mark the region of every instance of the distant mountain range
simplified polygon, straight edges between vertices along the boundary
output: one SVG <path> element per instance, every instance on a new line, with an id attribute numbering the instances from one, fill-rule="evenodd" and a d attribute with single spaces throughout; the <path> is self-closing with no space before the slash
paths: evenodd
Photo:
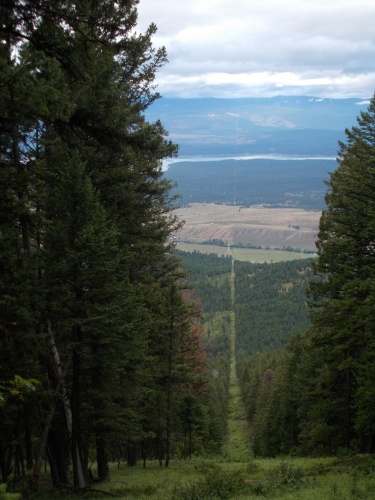
<path id="1" fill-rule="evenodd" d="M 271 98 L 225 99 L 172 99 L 162 98 L 153 104 L 145 117 L 151 121 L 160 120 L 168 131 L 173 142 L 179 144 L 179 156 L 170 163 L 166 176 L 178 185 L 174 192 L 181 195 L 181 203 L 203 202 L 247 206 L 259 205 L 270 207 L 304 208 L 310 210 L 322 210 L 325 205 L 324 198 L 327 188 L 324 182 L 337 167 L 336 158 L 339 147 L 338 141 L 346 141 L 345 130 L 356 124 L 356 117 L 368 107 L 368 102 L 358 99 L 320 99 L 312 97 L 288 97 L 280 96 Z"/>
<path id="2" fill-rule="evenodd" d="M 354 125 L 360 112 L 367 109 L 368 102 L 361 99 L 323 99 L 306 96 L 292 97 L 278 96 L 270 98 L 253 98 L 231 99 L 199 98 L 190 99 L 170 98 L 161 98 L 152 105 L 147 112 L 146 119 L 150 121 L 160 120 L 170 135 L 171 140 L 179 145 L 179 155 L 183 157 L 201 155 L 227 156 L 269 154 L 317 156 L 336 156 L 339 140 L 345 140 L 344 130 Z"/>

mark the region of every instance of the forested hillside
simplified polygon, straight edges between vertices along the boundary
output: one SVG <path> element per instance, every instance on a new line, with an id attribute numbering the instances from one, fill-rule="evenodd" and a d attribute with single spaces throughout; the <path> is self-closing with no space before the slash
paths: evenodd
<path id="1" fill-rule="evenodd" d="M 295 383 L 282 387 L 276 384 L 273 403 L 268 394 L 262 395 L 265 390 L 264 384 L 273 382 L 275 370 L 280 369 L 283 374 L 291 358 L 289 342 L 299 332 L 305 331 L 309 324 L 306 300 L 306 289 L 312 277 L 312 259 L 268 264 L 254 264 L 236 261 L 234 265 L 235 275 L 234 287 L 237 372 L 247 417 L 255 432 L 251 439 L 255 453 L 263 456 L 274 455 L 290 450 L 293 443 L 288 432 L 297 433 L 297 429 L 284 431 L 282 427 L 288 420 L 290 399 L 298 387 Z M 227 401 L 230 353 L 229 322 L 229 312 L 231 308 L 231 294 L 229 279 L 232 263 L 232 259 L 196 253 L 176 252 L 182 259 L 183 267 L 191 269 L 191 281 L 202 302 L 212 368 L 217 377 L 213 382 L 214 389 L 213 395 L 219 396 L 221 401 Z M 224 406 L 216 401 L 216 412 L 223 418 L 228 417 Z M 286 411 L 281 420 L 277 417 L 278 409 L 274 406 L 280 403 Z M 286 398 L 279 401 L 280 393 Z M 292 340 L 291 347 L 299 341 Z"/>
<path id="2" fill-rule="evenodd" d="M 329 176 L 329 172 L 334 171 L 338 163 L 333 159 L 289 159 L 281 160 L 259 158 L 255 159 L 202 161 L 191 162 L 187 161 L 173 163 L 169 168 L 167 173 L 168 177 L 179 184 L 175 191 L 181 195 L 181 203 L 211 203 L 237 205 L 247 207 L 255 205 L 263 205 L 269 207 L 302 208 L 308 210 L 320 210 L 324 208 L 324 196 L 327 188 L 324 182 Z"/>
<path id="3" fill-rule="evenodd" d="M 253 450 L 256 455 L 267 456 L 288 452 L 295 444 L 294 440 L 297 429 L 291 418 L 291 407 L 296 404 L 296 400 L 291 401 L 297 389 L 297 384 L 283 378 L 281 380 L 275 378 L 275 371 L 283 377 L 290 362 L 289 347 L 285 347 L 297 333 L 305 331 L 309 324 L 306 300 L 306 289 L 312 276 L 311 265 L 313 261 L 309 259 L 304 261 L 294 261 L 269 264 L 253 264 L 241 262 L 235 262 L 236 343 L 237 371 L 243 400 L 245 404 L 247 418 L 253 430 L 252 437 Z"/>
<path id="4" fill-rule="evenodd" d="M 296 443 L 297 425 L 293 419 L 291 410 L 297 403 L 293 396 L 300 387 L 297 382 L 287 379 L 285 374 L 290 367 L 291 359 L 289 341 L 293 346 L 296 340 L 290 340 L 300 332 L 304 332 L 309 325 L 308 312 L 306 301 L 306 291 L 309 281 L 312 277 L 312 260 L 265 264 L 252 264 L 240 262 L 235 262 L 236 276 L 236 345 L 237 369 L 243 400 L 245 404 L 247 418 L 253 429 L 252 440 L 254 454 L 262 456 L 273 456 L 290 451 Z"/>
<path id="5" fill-rule="evenodd" d="M 235 262 L 235 296 L 236 318 L 236 344 L 237 356 L 250 356 L 261 352 L 275 350 L 285 345 L 294 333 L 303 331 L 309 326 L 306 301 L 306 291 L 308 283 L 312 276 L 311 259 L 300 260 L 270 264 L 253 264 L 239 261 Z"/>
<path id="6" fill-rule="evenodd" d="M 190 281 L 193 287 L 194 296 L 198 298 L 202 305 L 204 324 L 206 335 L 206 348 L 210 381 L 209 389 L 210 399 L 209 413 L 211 425 L 210 451 L 220 452 L 227 434 L 228 403 L 231 347 L 230 326 L 231 294 L 229 279 L 232 267 L 232 259 L 219 257 L 214 255 L 204 255 L 196 252 L 191 253 L 174 250 L 174 253 L 182 259 L 183 268 L 190 270 Z"/>
<path id="7" fill-rule="evenodd" d="M 321 217 L 317 243 L 318 259 L 313 264 L 314 278 L 309 277 L 308 301 L 311 326 L 291 339 L 282 351 L 264 352 L 244 360 L 239 371 L 243 396 L 246 402 L 248 419 L 253 425 L 254 453 L 263 456 L 277 455 L 281 453 L 322 454 L 366 452 L 374 452 L 374 378 L 373 331 L 374 213 L 373 186 L 375 134 L 375 98 L 373 98 L 367 113 L 362 113 L 358 119 L 358 126 L 346 131 L 347 143 L 341 143 L 339 166 L 330 176 L 326 198 L 327 207 Z M 272 307 L 268 310 L 272 316 Z"/>
<path id="8" fill-rule="evenodd" d="M 215 255 L 207 255 L 196 252 L 191 253 L 175 250 L 174 254 L 182 257 L 182 262 L 185 269 L 189 270 L 190 274 L 190 281 L 194 289 L 194 295 L 202 301 L 202 306 L 205 321 L 210 322 L 217 313 L 231 310 L 231 300 L 229 278 L 232 266 L 232 259 L 229 257 L 220 258 Z"/>

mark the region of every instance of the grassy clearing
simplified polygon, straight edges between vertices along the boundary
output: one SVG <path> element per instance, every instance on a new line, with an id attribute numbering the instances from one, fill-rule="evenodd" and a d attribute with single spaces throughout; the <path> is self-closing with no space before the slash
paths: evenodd
<path id="1" fill-rule="evenodd" d="M 223 455 L 228 461 L 239 462 L 247 462 L 251 460 L 252 456 L 252 451 L 250 447 L 248 428 L 245 409 L 241 398 L 239 385 L 236 373 L 236 359 L 235 355 L 236 333 L 235 321 L 234 302 L 235 298 L 234 293 L 234 267 L 232 263 L 232 271 L 230 280 L 231 286 L 231 292 L 232 310 L 230 314 L 231 355 L 230 364 L 230 381 L 229 390 L 228 413 L 228 427 L 227 440 L 223 448 Z"/>
<path id="2" fill-rule="evenodd" d="M 194 243 L 178 243 L 176 249 L 188 252 L 196 252 L 204 254 L 213 254 L 224 257 L 231 256 L 236 260 L 257 263 L 261 263 L 265 262 L 272 263 L 301 259 L 311 258 L 313 255 L 297 252 L 290 252 L 278 250 L 249 249 L 243 248 L 228 248 L 223 246 Z"/>
<path id="3" fill-rule="evenodd" d="M 245 416 L 245 410 L 240 395 L 238 384 L 231 376 L 230 385 L 230 394 L 228 408 L 228 438 L 226 443 L 223 448 L 223 457 L 230 462 L 245 463 L 251 461 L 253 456 L 252 451 L 249 445 L 248 427 Z"/>
<path id="4" fill-rule="evenodd" d="M 211 313 L 210 315 L 206 315 L 206 325 L 205 323 L 206 332 L 209 328 L 211 337 L 209 338 L 214 338 L 221 330 L 222 325 L 227 319 L 230 315 L 230 311 L 224 311 L 220 312 L 217 312 L 213 314 Z"/>
<path id="5" fill-rule="evenodd" d="M 176 463 L 168 470 L 158 468 L 158 464 L 152 464 L 149 469 L 127 469 L 127 489 L 125 499 L 141 498 L 195 500 L 209 498 L 235 499 L 258 498 L 315 500 L 348 499 L 375 499 L 375 483 L 373 465 L 374 460 L 353 461 L 341 462 L 334 459 L 295 459 L 280 460 L 256 460 L 245 463 L 237 463 L 218 460 L 194 460 Z M 119 486 L 115 492 L 121 493 Z"/>
<path id="6" fill-rule="evenodd" d="M 96 487 L 121 499 L 132 500 L 185 500 L 230 499 L 242 500 L 247 498 L 295 500 L 329 500 L 342 499 L 373 500 L 375 496 L 375 456 L 358 456 L 351 459 L 340 460 L 333 458 L 294 458 L 251 460 L 246 463 L 230 462 L 223 457 L 201 458 L 194 458 L 190 460 L 173 460 L 168 469 L 160 468 L 157 461 L 149 462 L 144 470 L 141 465 L 130 468 L 124 465 L 112 464 L 110 469 L 111 481 L 99 483 Z M 43 500 L 63 499 L 70 500 L 81 498 L 67 491 L 56 493 L 50 492 L 44 495 L 39 494 L 37 498 Z M 90 490 L 83 498 L 103 500 L 110 497 Z"/>

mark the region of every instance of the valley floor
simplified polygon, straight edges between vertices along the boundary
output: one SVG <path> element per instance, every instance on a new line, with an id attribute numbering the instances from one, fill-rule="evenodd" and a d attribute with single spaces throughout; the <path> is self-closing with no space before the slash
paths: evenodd
<path id="1" fill-rule="evenodd" d="M 173 235 L 177 240 L 193 243 L 202 243 L 209 240 L 220 240 L 230 245 L 247 244 L 281 248 L 288 247 L 315 250 L 315 242 L 321 214 L 319 211 L 309 211 L 301 209 L 277 208 L 269 208 L 258 206 L 244 208 L 239 206 L 196 203 L 192 203 L 173 212 L 186 223 Z"/>

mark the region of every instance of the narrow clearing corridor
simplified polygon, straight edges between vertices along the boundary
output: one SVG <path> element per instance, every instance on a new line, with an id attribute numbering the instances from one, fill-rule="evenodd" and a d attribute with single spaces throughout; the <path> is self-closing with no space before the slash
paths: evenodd
<path id="1" fill-rule="evenodd" d="M 252 458 L 252 451 L 250 446 L 249 433 L 245 410 L 241 397 L 239 384 L 236 373 L 236 358 L 235 354 L 236 336 L 235 311 L 235 282 L 234 259 L 232 262 L 232 269 L 230 281 L 231 285 L 231 301 L 232 305 L 231 316 L 231 349 L 230 372 L 230 380 L 228 410 L 228 430 L 227 441 L 223 448 L 223 454 L 225 458 L 231 461 L 236 461 L 245 462 Z"/>

